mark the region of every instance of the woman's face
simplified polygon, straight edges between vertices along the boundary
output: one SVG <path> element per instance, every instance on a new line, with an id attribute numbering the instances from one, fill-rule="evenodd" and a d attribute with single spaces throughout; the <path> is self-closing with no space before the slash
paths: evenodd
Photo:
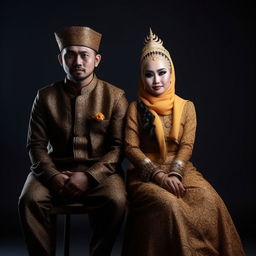
<path id="1" fill-rule="evenodd" d="M 145 90 L 146 90 L 151 94 L 155 96 L 161 95 L 163 93 L 167 90 L 170 85 L 171 77 L 170 68 L 165 61 L 164 61 L 160 58 L 155 57 L 154 59 L 152 58 L 147 59 L 144 64 L 144 67 L 142 71 L 142 81 L 144 85 Z"/>

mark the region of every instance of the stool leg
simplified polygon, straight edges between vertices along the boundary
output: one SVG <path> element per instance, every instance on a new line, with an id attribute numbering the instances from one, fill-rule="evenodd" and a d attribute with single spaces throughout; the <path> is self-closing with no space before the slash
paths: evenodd
<path id="1" fill-rule="evenodd" d="M 66 214 L 65 219 L 65 224 L 64 239 L 64 256 L 69 256 L 70 239 L 70 214 Z"/>

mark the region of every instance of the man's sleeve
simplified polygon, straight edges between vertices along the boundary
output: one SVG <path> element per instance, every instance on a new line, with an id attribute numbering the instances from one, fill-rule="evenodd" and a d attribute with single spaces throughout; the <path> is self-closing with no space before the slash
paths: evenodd
<path id="1" fill-rule="evenodd" d="M 126 112 L 128 107 L 128 102 L 123 92 L 119 98 L 114 107 L 113 112 L 111 117 L 110 130 L 108 135 L 111 141 L 110 149 L 105 155 L 101 157 L 101 159 L 92 166 L 85 172 L 91 176 L 99 183 L 100 183 L 109 176 L 117 171 L 123 156 L 123 145 L 124 129 Z"/>
<path id="2" fill-rule="evenodd" d="M 56 167 L 48 153 L 48 146 L 49 140 L 46 122 L 46 117 L 45 110 L 42 105 L 40 96 L 40 92 L 38 92 L 33 104 L 29 125 L 28 131 L 27 142 L 27 147 L 32 165 L 31 170 L 41 181 L 46 182 L 53 176 L 59 173 Z"/>

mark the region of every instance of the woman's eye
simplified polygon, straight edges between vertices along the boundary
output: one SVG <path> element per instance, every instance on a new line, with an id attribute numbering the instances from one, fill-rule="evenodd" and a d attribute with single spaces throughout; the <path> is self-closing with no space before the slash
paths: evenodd
<path id="1" fill-rule="evenodd" d="M 167 73 L 165 72 L 167 71 L 160 71 L 159 74 L 161 76 Z"/>
<path id="2" fill-rule="evenodd" d="M 149 78 L 153 76 L 151 73 L 145 73 L 145 77 Z"/>

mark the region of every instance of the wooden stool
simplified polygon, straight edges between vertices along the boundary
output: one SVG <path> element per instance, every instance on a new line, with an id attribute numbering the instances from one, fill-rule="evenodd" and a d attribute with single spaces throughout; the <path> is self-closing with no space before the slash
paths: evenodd
<path id="1" fill-rule="evenodd" d="M 65 215 L 64 232 L 64 256 L 69 256 L 70 246 L 70 215 L 73 214 L 87 214 L 88 212 L 86 208 L 83 204 L 79 203 L 72 203 L 74 204 L 70 204 L 54 206 L 51 211 L 51 214 L 56 214 L 56 215 L 60 214 L 64 214 Z"/>

